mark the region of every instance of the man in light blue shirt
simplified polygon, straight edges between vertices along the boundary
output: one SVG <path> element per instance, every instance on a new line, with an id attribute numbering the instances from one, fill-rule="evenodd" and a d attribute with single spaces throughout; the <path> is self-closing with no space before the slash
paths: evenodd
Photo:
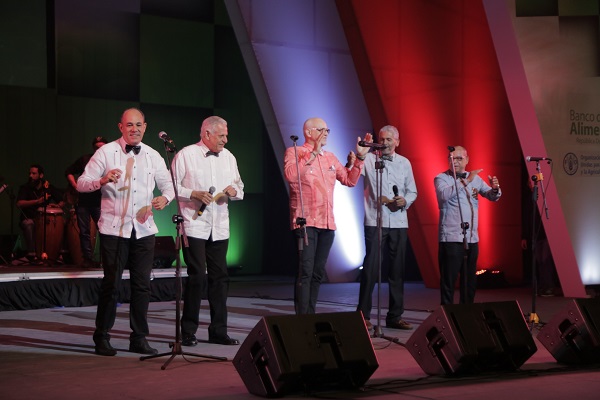
<path id="1" fill-rule="evenodd" d="M 397 329 L 412 329 L 411 325 L 402 319 L 404 308 L 404 277 L 408 224 L 407 211 L 418 196 L 410 160 L 394 152 L 399 145 L 399 133 L 395 127 L 390 125 L 382 127 L 378 134 L 379 143 L 385 146 L 381 151 L 381 160 L 373 153 L 369 153 L 365 156 L 363 173 L 364 177 L 364 198 L 365 218 L 364 225 L 366 252 L 363 264 L 357 310 L 362 312 L 368 328 L 373 327 L 370 321 L 372 305 L 372 295 L 375 284 L 378 280 L 379 266 L 377 262 L 379 250 L 377 223 L 378 202 L 381 201 L 382 236 L 380 245 L 382 250 L 380 262 L 388 260 L 389 307 L 386 317 L 386 327 Z M 383 199 L 377 200 L 377 175 L 381 180 L 382 187 L 381 194 Z M 365 141 L 372 141 L 371 134 L 366 134 Z M 384 249 L 387 256 L 384 258 Z"/>
<path id="2" fill-rule="evenodd" d="M 460 304 L 469 304 L 474 302 L 476 287 L 476 273 L 478 254 L 478 219 L 479 197 L 483 197 L 491 201 L 498 201 L 502 194 L 498 180 L 496 176 L 488 176 L 489 185 L 478 175 L 483 169 L 466 172 L 465 169 L 469 161 L 467 150 L 461 146 L 455 146 L 450 154 L 449 169 L 435 177 L 434 181 L 439 211 L 439 243 L 438 256 L 440 275 L 441 305 L 452 304 L 454 297 L 454 287 L 457 277 L 461 274 Z M 466 267 L 465 276 L 462 277 L 462 266 Z M 464 236 L 462 223 L 465 223 Z M 465 250 L 465 241 L 469 248 Z"/>

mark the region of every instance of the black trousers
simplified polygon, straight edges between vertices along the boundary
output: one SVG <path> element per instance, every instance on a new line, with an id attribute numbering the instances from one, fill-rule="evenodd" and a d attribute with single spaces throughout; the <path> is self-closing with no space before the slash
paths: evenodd
<path id="1" fill-rule="evenodd" d="M 92 248 L 91 227 L 90 217 L 92 219 L 97 227 L 101 212 L 100 207 L 94 207 L 78 206 L 76 209 L 77 220 L 79 231 L 80 246 L 84 260 L 93 260 L 94 249 Z"/>
<path id="2" fill-rule="evenodd" d="M 181 322 L 181 329 L 182 335 L 188 335 L 195 334 L 199 325 L 199 316 L 201 301 L 202 282 L 207 278 L 208 298 L 211 322 L 208 328 L 208 335 L 209 339 L 223 338 L 227 336 L 227 299 L 230 279 L 228 274 L 226 258 L 228 247 L 228 240 L 213 241 L 212 237 L 207 240 L 188 237 L 189 248 L 183 247 L 183 253 L 187 268 L 188 277 L 185 285 L 183 297 L 184 304 Z"/>
<path id="3" fill-rule="evenodd" d="M 296 314 L 315 314 L 317 302 L 320 286 L 326 272 L 325 267 L 335 236 L 335 231 L 321 228 L 307 227 L 306 231 L 309 245 L 303 248 L 302 257 L 300 261 L 301 277 L 296 276 L 295 295 L 295 308 Z M 293 231 L 297 239 L 302 235 L 300 228 Z"/>
<path id="4" fill-rule="evenodd" d="M 155 238 L 154 234 L 137 240 L 134 230 L 131 239 L 108 235 L 100 235 L 104 274 L 101 285 L 96 318 L 96 329 L 94 333 L 94 342 L 104 339 L 110 339 L 109 332 L 115 323 L 118 295 L 122 282 L 123 272 L 126 266 L 129 268 L 131 293 L 130 306 L 130 325 L 131 329 L 130 340 L 135 341 L 145 338 L 149 333 L 147 314 L 151 291 L 150 279 L 154 255 Z"/>
<path id="5" fill-rule="evenodd" d="M 401 319 L 404 309 L 403 299 L 406 250 L 408 228 L 382 228 L 381 252 L 381 263 L 387 261 L 389 297 L 389 305 L 386 317 L 386 322 L 395 322 Z M 377 227 L 365 226 L 364 231 L 366 251 L 361 278 L 357 310 L 362 312 L 365 319 L 371 319 L 373 290 L 379 276 L 379 267 L 377 260 L 379 250 L 378 243 L 378 232 Z"/>
<path id="6" fill-rule="evenodd" d="M 465 252 L 463 243 L 459 242 L 439 242 L 438 259 L 440 270 L 440 279 L 441 305 L 453 304 L 454 300 L 454 289 L 456 280 L 462 273 Z M 463 277 L 460 278 L 460 304 L 470 304 L 474 302 L 476 287 L 476 274 L 478 254 L 478 243 L 470 243 L 466 252 L 467 259 L 466 266 L 466 288 Z"/>

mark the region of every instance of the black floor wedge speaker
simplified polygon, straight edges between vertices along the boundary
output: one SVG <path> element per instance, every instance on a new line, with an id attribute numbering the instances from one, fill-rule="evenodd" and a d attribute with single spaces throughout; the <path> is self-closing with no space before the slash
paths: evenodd
<path id="1" fill-rule="evenodd" d="M 600 298 L 592 299 L 571 299 L 565 308 L 560 311 L 541 329 L 537 336 L 538 341 L 546 348 L 559 363 L 568 364 L 583 364 L 600 363 Z"/>
<path id="2" fill-rule="evenodd" d="M 451 375 L 474 374 L 484 372 L 516 370 L 538 350 L 517 301 L 506 302 L 496 302 L 454 305 L 444 305 L 429 316 L 410 337 L 406 344 L 407 349 L 426 374 L 433 375 Z"/>
<path id="3" fill-rule="evenodd" d="M 249 392 L 255 395 L 266 397 L 278 397 L 292 393 L 342 389 L 353 389 L 362 386 L 379 366 L 368 332 L 360 312 L 341 312 L 304 315 L 270 316 L 263 317 L 247 336 L 233 360 L 234 365 Z"/>

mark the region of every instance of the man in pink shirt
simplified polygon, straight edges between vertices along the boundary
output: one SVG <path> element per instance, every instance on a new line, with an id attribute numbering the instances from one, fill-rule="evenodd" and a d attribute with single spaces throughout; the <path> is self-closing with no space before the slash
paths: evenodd
<path id="1" fill-rule="evenodd" d="M 333 192 L 336 180 L 346 186 L 354 187 L 360 178 L 363 165 L 362 160 L 370 148 L 358 146 L 359 137 L 357 141 L 356 154 L 352 151 L 348 154 L 346 167 L 342 165 L 334 154 L 323 150 L 330 132 L 325 121 L 320 118 L 310 118 L 304 122 L 303 130 L 305 141 L 304 145 L 297 147 L 298 167 L 296 165 L 296 153 L 294 147 L 288 148 L 285 153 L 284 164 L 284 174 L 290 188 L 290 206 L 291 228 L 298 239 L 303 238 L 303 230 L 297 219 L 302 217 L 303 208 L 308 245 L 303 247 L 298 275 L 295 287 L 295 314 L 314 314 L 320 285 L 325 273 L 325 266 L 334 239 L 336 226 L 333 211 Z M 298 168 L 300 175 L 300 188 L 298 179 Z"/>

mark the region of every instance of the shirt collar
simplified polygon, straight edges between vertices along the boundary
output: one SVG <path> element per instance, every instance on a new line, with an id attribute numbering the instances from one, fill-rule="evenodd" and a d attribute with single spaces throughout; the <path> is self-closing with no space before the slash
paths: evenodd
<path id="1" fill-rule="evenodd" d="M 303 146 L 307 148 L 310 152 L 314 151 L 314 146 L 312 146 L 307 143 L 306 142 Z M 320 152 L 318 154 L 323 156 L 324 154 L 325 153 L 323 148 L 321 148 Z"/>

